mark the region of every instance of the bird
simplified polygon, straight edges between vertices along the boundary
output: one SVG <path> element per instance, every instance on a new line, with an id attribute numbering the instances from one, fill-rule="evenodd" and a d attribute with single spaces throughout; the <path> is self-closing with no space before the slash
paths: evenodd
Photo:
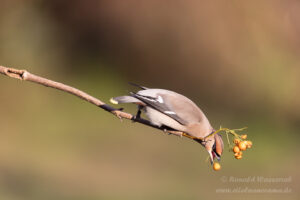
<path id="1" fill-rule="evenodd" d="M 192 137 L 206 149 L 209 155 L 211 164 L 213 164 L 216 157 L 219 162 L 224 148 L 224 144 L 220 134 L 213 134 L 215 131 L 207 118 L 200 108 L 191 100 L 183 95 L 170 90 L 162 89 L 155 89 L 149 88 L 132 83 L 129 83 L 141 89 L 137 92 L 130 92 L 130 95 L 114 97 L 110 99 L 110 102 L 114 104 L 132 103 L 138 105 L 138 110 L 135 118 L 141 118 L 141 114 L 143 111 L 151 123 L 159 127 L 164 127 L 185 133 Z"/>

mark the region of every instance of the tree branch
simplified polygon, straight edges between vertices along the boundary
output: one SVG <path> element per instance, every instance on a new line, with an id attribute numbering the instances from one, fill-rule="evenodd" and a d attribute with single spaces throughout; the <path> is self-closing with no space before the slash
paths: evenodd
<path id="1" fill-rule="evenodd" d="M 70 86 L 41 77 L 36 75 L 32 74 L 25 70 L 20 70 L 12 68 L 8 68 L 3 66 L 0 66 L 0 73 L 7 76 L 21 80 L 25 81 L 29 81 L 35 83 L 43 85 L 47 87 L 51 87 L 62 91 L 67 92 L 78 97 L 95 105 L 113 114 L 119 118 L 120 119 L 126 119 L 134 121 L 132 122 L 137 122 L 154 128 L 162 130 L 171 134 L 184 136 L 195 140 L 201 140 L 200 138 L 196 138 L 182 132 L 174 130 L 169 130 L 171 129 L 166 130 L 166 127 L 160 127 L 153 124 L 149 121 L 141 118 L 135 118 L 135 116 L 129 113 L 127 113 L 120 110 L 122 109 L 117 109 L 106 104 L 100 100 L 80 90 Z"/>

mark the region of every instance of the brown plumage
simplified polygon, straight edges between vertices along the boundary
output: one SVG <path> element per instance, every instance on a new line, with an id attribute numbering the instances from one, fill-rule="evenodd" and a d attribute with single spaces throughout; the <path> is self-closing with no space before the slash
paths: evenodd
<path id="1" fill-rule="evenodd" d="M 182 95 L 172 91 L 161 89 L 150 89 L 140 86 L 141 90 L 136 93 L 130 93 L 130 96 L 124 96 L 112 98 L 111 101 L 113 103 L 134 103 L 139 105 L 139 111 L 136 117 L 140 117 L 140 110 L 144 111 L 148 118 L 151 123 L 158 126 L 164 126 L 172 128 L 172 129 L 184 132 L 194 137 L 203 138 L 211 134 L 214 130 L 210 124 L 208 120 L 204 114 L 201 110 L 193 101 Z M 217 134 L 213 135 L 215 136 L 207 137 L 204 141 L 196 140 L 200 143 L 205 147 L 209 154 L 211 158 L 212 163 L 215 157 L 220 159 L 223 149 L 223 141 L 221 136 Z"/>

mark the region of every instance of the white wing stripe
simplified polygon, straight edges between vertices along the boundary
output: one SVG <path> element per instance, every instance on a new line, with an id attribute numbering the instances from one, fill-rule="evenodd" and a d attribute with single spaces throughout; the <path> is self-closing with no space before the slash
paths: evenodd
<path id="1" fill-rule="evenodd" d="M 163 98 L 160 96 L 159 97 L 158 95 L 157 100 L 159 103 L 164 103 Z"/>
<path id="2" fill-rule="evenodd" d="M 171 111 L 164 111 L 165 114 L 177 114 L 175 112 Z"/>

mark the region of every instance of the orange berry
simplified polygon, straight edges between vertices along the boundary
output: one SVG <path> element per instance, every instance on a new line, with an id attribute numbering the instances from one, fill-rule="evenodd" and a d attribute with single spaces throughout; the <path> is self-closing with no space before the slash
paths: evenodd
<path id="1" fill-rule="evenodd" d="M 241 151 L 243 151 L 247 149 L 247 143 L 244 141 L 243 141 L 239 143 L 238 146 Z"/>
<path id="2" fill-rule="evenodd" d="M 240 139 L 236 138 L 235 138 L 233 142 L 236 144 L 240 143 Z"/>
<path id="3" fill-rule="evenodd" d="M 242 155 L 239 155 L 234 157 L 237 159 L 241 159 L 242 157 Z"/>
<path id="4" fill-rule="evenodd" d="M 216 171 L 219 171 L 221 169 L 221 165 L 219 163 L 215 162 L 213 165 L 213 169 Z"/>
<path id="5" fill-rule="evenodd" d="M 234 156 L 242 156 L 243 152 L 241 151 L 236 153 L 235 152 Z"/>
<path id="6" fill-rule="evenodd" d="M 241 135 L 241 137 L 243 140 L 247 139 L 247 135 L 245 134 L 243 135 Z"/>
<path id="7" fill-rule="evenodd" d="M 240 150 L 238 146 L 234 146 L 233 148 L 233 152 L 236 153 L 240 152 Z"/>
<path id="8" fill-rule="evenodd" d="M 252 146 L 252 142 L 251 141 L 247 141 L 247 148 L 251 148 Z"/>

